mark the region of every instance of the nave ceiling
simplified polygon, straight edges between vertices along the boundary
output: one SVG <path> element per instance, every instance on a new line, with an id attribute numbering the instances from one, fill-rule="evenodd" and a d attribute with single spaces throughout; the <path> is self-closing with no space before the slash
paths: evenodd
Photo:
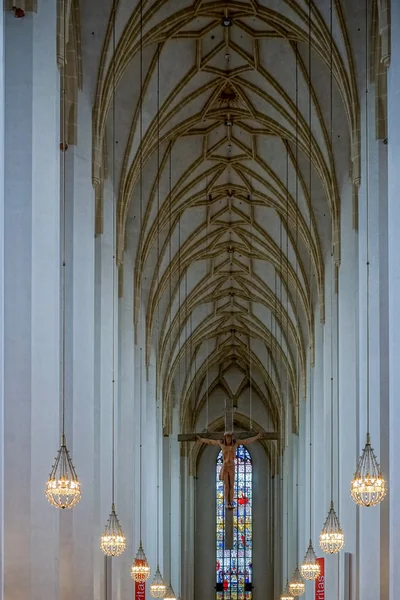
<path id="1" fill-rule="evenodd" d="M 308 356 L 314 354 L 314 318 L 325 321 L 325 268 L 333 244 L 335 264 L 340 265 L 340 189 L 350 176 L 356 194 L 360 171 L 358 86 L 356 76 L 357 51 L 353 58 L 350 40 L 360 28 L 357 11 L 336 0 L 333 10 L 333 39 L 331 45 L 329 1 L 321 0 L 312 4 L 310 83 L 308 2 L 295 0 L 189 1 L 144 0 L 142 7 L 143 51 L 139 4 L 132 10 L 130 2 L 116 1 L 116 37 L 114 43 L 111 3 L 103 1 L 91 12 L 81 0 L 83 55 L 93 93 L 93 182 L 96 187 L 97 233 L 102 233 L 102 205 L 106 179 L 111 177 L 113 92 L 115 82 L 115 192 L 117 196 L 117 261 L 121 267 L 127 247 L 135 253 L 132 281 L 123 280 L 122 286 L 134 285 L 135 323 L 145 322 L 143 341 L 147 365 L 157 356 L 158 393 L 163 397 L 166 426 L 174 398 L 181 398 L 181 430 L 193 430 L 206 403 L 216 392 L 236 398 L 251 391 L 269 412 L 272 427 L 284 435 L 285 412 L 290 404 L 296 431 L 298 399 L 305 398 Z M 332 104 L 333 128 L 331 145 L 330 64 L 333 72 Z M 240 384 L 234 392 L 227 383 L 241 373 Z M 143 112 L 140 108 L 140 78 L 143 82 Z M 221 24 L 227 17 L 233 22 L 228 28 Z M 209 427 L 220 427 L 218 419 Z"/>

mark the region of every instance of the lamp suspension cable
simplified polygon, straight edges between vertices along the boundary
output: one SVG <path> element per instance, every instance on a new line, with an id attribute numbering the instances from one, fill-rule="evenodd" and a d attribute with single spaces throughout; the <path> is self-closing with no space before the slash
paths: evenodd
<path id="1" fill-rule="evenodd" d="M 61 350 L 60 354 L 61 372 L 61 443 L 45 486 L 45 495 L 51 505 L 60 509 L 73 508 L 79 501 L 81 497 L 81 485 L 66 444 L 65 427 L 66 389 L 65 372 L 66 338 L 66 154 L 68 147 L 66 121 L 67 117 L 66 96 L 66 82 L 67 30 L 68 26 L 67 17 L 67 0 L 63 1 L 63 60 L 61 80 L 62 98 L 60 110 L 62 121 L 60 149 L 62 153 L 61 168 L 60 219 L 61 238 L 60 261 L 60 272 L 61 286 L 60 300 L 61 322 Z"/>
<path id="2" fill-rule="evenodd" d="M 143 78 L 143 0 L 140 0 L 140 32 L 141 36 L 140 45 L 140 83 L 141 87 L 140 100 L 140 208 L 140 215 L 139 219 L 140 227 L 143 228 L 143 91 L 144 82 Z M 139 434 L 139 452 L 140 490 L 140 520 L 139 518 L 140 546 L 142 543 L 142 429 L 143 425 L 142 420 L 143 382 L 143 344 L 144 340 L 143 331 L 143 318 L 141 318 L 140 328 L 141 330 L 140 353 L 140 395 L 139 422 L 140 427 Z M 140 295 L 140 312 L 143 312 L 143 273 L 141 274 Z"/>
<path id="3" fill-rule="evenodd" d="M 62 265 L 61 274 L 61 284 L 62 290 L 61 294 L 62 324 L 62 367 L 61 371 L 62 375 L 61 388 L 62 412 L 62 436 L 61 444 L 65 445 L 65 390 L 66 386 L 65 377 L 66 332 L 66 237 L 66 156 L 67 146 L 66 123 L 66 41 L 67 33 L 66 10 L 67 0 L 64 0 L 63 4 L 64 10 L 64 41 L 62 77 L 62 203 L 61 207 L 62 215 L 62 252 L 61 261 Z"/>
<path id="4" fill-rule="evenodd" d="M 290 394 L 289 373 L 288 369 L 289 359 L 289 340 L 288 336 L 289 320 L 289 144 L 286 140 L 286 213 L 285 217 L 286 223 L 286 295 L 286 332 L 285 330 L 286 342 L 287 363 L 286 372 L 286 394 L 288 407 L 290 400 Z M 292 401 L 296 401 L 294 397 Z"/>
<path id="5" fill-rule="evenodd" d="M 282 473 L 285 469 L 286 475 L 286 585 L 280 597 L 280 600 L 294 600 L 294 596 L 291 592 L 289 584 L 289 518 L 288 514 L 289 508 L 289 475 L 288 458 L 287 454 L 288 450 L 288 443 L 286 440 L 286 447 L 285 451 L 286 459 L 286 469 L 284 464 L 282 466 Z M 277 273 L 275 268 L 275 304 L 277 299 Z M 276 316 L 275 319 L 275 339 L 277 344 L 276 321 Z M 282 493 L 283 491 L 283 477 L 282 479 Z M 284 459 L 282 457 L 282 462 L 284 463 Z M 275 311 L 276 309 L 276 303 L 275 305 Z"/>
<path id="6" fill-rule="evenodd" d="M 113 186 L 112 203 L 112 284 L 113 288 L 112 292 L 112 505 L 114 505 L 115 497 L 115 257 L 115 252 L 116 234 L 115 229 L 116 225 L 115 220 L 115 176 L 116 172 L 115 165 L 115 147 L 116 143 L 115 136 L 115 62 L 113 68 L 113 92 L 112 115 L 112 139 L 113 143 L 112 160 L 113 160 L 112 167 Z M 115 60 L 115 0 L 113 3 L 113 57 Z"/>
<path id="7" fill-rule="evenodd" d="M 208 434 L 209 418 L 209 337 L 207 334 L 206 343 L 206 431 Z M 209 238 L 209 228 L 211 205 L 211 195 L 212 194 L 208 195 L 208 177 L 206 174 L 205 204 L 206 218 L 206 244 L 208 250 Z"/>
<path id="8" fill-rule="evenodd" d="M 249 428 L 251 432 L 253 428 L 252 410 L 253 402 L 253 384 L 252 380 L 253 368 L 253 360 L 251 344 L 252 339 L 252 335 L 249 329 L 248 345 L 249 359 Z M 249 207 L 250 223 L 250 255 L 249 262 L 250 276 L 252 276 L 253 268 L 253 222 L 254 218 L 253 209 L 253 187 L 252 178 L 250 175 L 250 193 L 248 196 Z"/>
<path id="9" fill-rule="evenodd" d="M 126 539 L 124 535 L 117 516 L 115 508 L 115 304 L 116 282 L 116 196 L 115 191 L 116 171 L 115 164 L 116 140 L 115 136 L 116 130 L 116 118 L 115 95 L 116 88 L 115 71 L 116 37 L 115 32 L 116 10 L 116 0 L 114 0 L 112 10 L 112 33 L 113 67 L 112 71 L 113 81 L 112 110 L 112 210 L 112 247 L 111 251 L 112 257 L 112 361 L 112 401 L 111 411 L 112 433 L 111 438 L 112 442 L 112 502 L 111 511 L 103 533 L 101 537 L 100 544 L 102 551 L 109 557 L 118 556 L 123 553 L 126 547 Z"/>
<path id="10" fill-rule="evenodd" d="M 369 65 L 368 54 L 369 50 L 368 43 L 368 37 L 369 33 L 368 24 L 368 0 L 366 0 L 365 29 L 366 40 L 365 59 L 365 76 L 366 80 L 365 109 L 366 163 L 366 367 L 367 373 L 366 384 L 366 417 L 367 437 L 370 437 L 370 316 L 369 312 L 370 304 L 370 272 L 369 249 L 369 124 L 368 111 L 369 105 L 368 101 L 369 85 Z"/>
<path id="11" fill-rule="evenodd" d="M 312 368 L 313 351 L 311 331 L 309 337 L 308 383 L 309 391 L 309 544 L 301 566 L 301 573 L 304 579 L 311 581 L 317 579 L 320 573 L 320 566 L 317 560 L 312 541 L 312 527 L 313 523 L 312 514 L 312 478 L 313 474 L 312 465 L 312 451 L 313 429 L 312 413 L 313 403 L 313 391 Z M 313 289 L 312 282 L 312 190 L 311 153 L 311 142 L 310 145 L 309 178 L 309 237 L 310 235 L 308 258 L 308 271 L 310 295 L 311 302 Z M 298 47 L 296 42 L 296 165 L 298 165 Z M 299 211 L 298 202 L 298 175 L 296 172 L 296 247 L 298 247 L 297 239 L 298 231 L 298 215 Z M 296 274 L 298 267 L 298 261 L 296 255 Z M 311 114 L 310 116 L 310 140 L 311 138 Z M 309 55 L 309 69 L 311 69 L 311 61 Z M 297 303 L 296 305 L 296 315 L 297 313 Z"/>
<path id="12" fill-rule="evenodd" d="M 172 355 L 172 275 L 172 271 L 171 267 L 172 263 L 172 190 L 172 142 L 170 143 L 169 162 L 169 245 L 168 249 L 169 259 L 169 328 L 170 332 L 169 343 L 169 350 L 170 358 Z M 171 571 L 172 567 L 172 561 L 171 557 L 172 551 L 172 523 L 171 516 L 172 494 L 172 479 L 171 456 L 171 437 L 169 433 L 168 454 L 169 488 L 169 584 L 166 591 L 165 600 L 175 600 L 175 595 L 172 586 L 172 575 Z M 171 397 L 169 403 L 170 410 L 172 410 Z M 171 419 L 170 414 L 168 419 Z"/>
<path id="13" fill-rule="evenodd" d="M 143 426 L 142 419 L 143 389 L 143 362 L 144 330 L 142 313 L 143 309 L 143 273 L 141 273 L 139 295 L 140 301 L 139 312 L 141 316 L 139 325 L 140 327 L 140 362 L 139 375 L 140 379 L 139 386 L 139 481 L 140 485 L 139 496 L 139 535 L 140 541 L 139 548 L 131 568 L 131 576 L 137 583 L 142 583 L 150 577 L 150 567 L 143 549 L 142 542 L 142 430 Z M 143 0 L 140 0 L 139 6 L 140 12 L 140 112 L 139 116 L 140 140 L 139 154 L 140 164 L 140 184 L 139 220 L 140 228 L 143 228 L 143 101 L 144 91 L 143 68 Z"/>
<path id="14" fill-rule="evenodd" d="M 179 361 L 181 361 L 181 212 L 180 210 L 178 221 L 178 267 L 179 277 L 178 300 L 178 320 L 179 340 L 178 345 L 179 351 L 178 355 L 179 357 Z M 178 485 L 179 495 L 181 492 L 181 470 L 179 465 Z M 178 379 L 179 383 L 179 390 L 183 389 L 181 388 L 181 369 L 179 369 Z M 181 534 L 179 528 L 178 541 L 178 548 L 181 549 Z M 208 422 L 208 388 L 207 390 L 207 424 Z M 179 593 L 180 591 L 180 582 L 178 581 Z M 207 381 L 208 379 L 208 371 L 207 373 Z M 172 485 L 171 487 L 171 495 L 172 493 Z M 171 507 L 172 505 L 172 497 L 171 499 Z M 207 425 L 207 432 L 208 430 L 208 423 Z M 208 369 L 208 363 L 207 365 L 207 371 Z"/>
<path id="15" fill-rule="evenodd" d="M 286 142 L 286 329 L 285 336 L 286 334 L 287 359 L 288 364 L 289 362 L 289 315 L 289 144 L 290 143 Z M 287 378 L 286 376 L 287 384 L 287 398 L 289 404 L 289 372 L 287 367 Z"/>
<path id="16" fill-rule="evenodd" d="M 353 499 L 358 505 L 367 507 L 379 504 L 387 494 L 387 483 L 382 474 L 381 469 L 371 445 L 370 424 L 370 267 L 369 244 L 369 104 L 368 100 L 369 92 L 369 18 L 369 2 L 366 0 L 365 5 L 365 76 L 366 80 L 365 101 L 365 120 L 366 170 L 366 282 L 366 425 L 367 429 L 366 436 L 366 443 L 360 456 L 357 465 L 351 484 L 351 494 Z"/>
<path id="17" fill-rule="evenodd" d="M 169 483 L 169 584 L 166 591 L 165 595 L 164 600 L 177 600 L 172 586 L 172 465 L 171 456 L 172 452 L 171 443 L 171 435 L 169 435 L 168 444 L 168 461 Z"/>
<path id="18" fill-rule="evenodd" d="M 165 583 L 161 574 L 159 566 L 160 548 L 160 447 L 161 421 L 159 395 L 159 387 L 157 384 L 156 401 L 156 433 L 157 477 L 157 494 L 156 498 L 157 504 L 157 567 L 150 588 L 150 595 L 155 598 L 164 598 L 166 590 Z M 157 67 L 157 266 L 157 289 L 159 289 L 160 281 L 160 175 L 161 177 L 160 168 L 160 61 L 161 43 L 158 44 Z M 157 326 L 158 356 L 160 352 L 160 304 L 158 301 L 157 308 Z M 157 372 L 157 381 L 159 376 Z"/>
<path id="19" fill-rule="evenodd" d="M 334 489 L 334 400 L 333 383 L 334 379 L 333 370 L 333 321 L 334 317 L 333 308 L 333 297 L 335 281 L 334 240 L 334 219 L 332 213 L 331 254 L 331 279 L 330 302 L 331 332 L 330 346 L 331 376 L 330 388 L 331 398 L 331 419 L 330 462 L 331 474 L 330 472 L 331 501 L 329 511 L 321 532 L 319 541 L 322 551 L 329 554 L 337 554 L 344 546 L 344 535 L 341 528 L 339 520 L 334 508 L 334 501 L 333 497 Z M 330 2 L 330 140 L 331 152 L 333 147 L 333 4 L 332 0 Z M 332 198 L 334 193 L 333 182 L 330 191 Z M 332 180 L 334 176 L 334 166 L 332 163 Z"/>
<path id="20" fill-rule="evenodd" d="M 330 367 L 331 371 L 331 499 L 333 502 L 333 481 L 334 477 L 333 452 L 333 445 L 334 428 L 333 423 L 334 419 L 333 410 L 333 358 L 333 300 L 334 278 L 334 220 L 332 214 L 331 251 L 331 279 L 330 302 L 331 324 L 330 348 L 331 352 L 331 363 Z M 332 0 L 330 0 L 330 138 L 331 152 L 332 150 L 333 115 L 333 41 L 332 18 Z M 333 183 L 331 189 L 331 194 L 333 194 Z M 333 172 L 331 178 L 333 181 Z"/>

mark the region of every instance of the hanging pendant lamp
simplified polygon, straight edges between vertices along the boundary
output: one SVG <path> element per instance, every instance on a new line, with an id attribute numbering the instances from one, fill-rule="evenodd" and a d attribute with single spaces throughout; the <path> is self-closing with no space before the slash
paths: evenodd
<path id="1" fill-rule="evenodd" d="M 366 260 L 367 274 L 366 297 L 367 328 L 366 337 L 366 357 L 367 379 L 366 383 L 367 389 L 366 397 L 367 411 L 367 426 L 366 443 L 358 460 L 357 467 L 352 480 L 350 490 L 352 498 L 359 506 L 368 507 L 377 505 L 385 498 L 387 491 L 387 484 L 383 476 L 378 462 L 371 444 L 370 435 L 370 350 L 369 301 L 369 279 L 370 273 L 369 250 L 369 137 L 368 96 L 369 51 L 368 44 L 368 0 L 366 0 L 366 47 L 365 51 L 366 71 L 366 108 L 365 112 L 366 116 L 366 232 Z"/>
<path id="2" fill-rule="evenodd" d="M 292 595 L 296 597 L 298 597 L 304 594 L 305 590 L 305 584 L 303 579 L 300 573 L 298 566 L 296 566 L 296 568 L 292 578 L 289 584 L 289 590 Z"/>
<path id="3" fill-rule="evenodd" d="M 138 583 L 142 583 L 146 581 L 150 576 L 151 571 L 145 554 L 142 546 L 142 542 L 140 542 L 139 548 L 130 570 L 132 579 Z"/>
<path id="4" fill-rule="evenodd" d="M 301 574 L 304 579 L 309 580 L 314 580 L 318 578 L 320 574 L 320 566 L 317 560 L 315 552 L 312 544 L 312 540 L 310 538 L 309 546 L 306 553 L 301 566 Z"/>
<path id="5" fill-rule="evenodd" d="M 344 535 L 341 528 L 339 520 L 334 509 L 334 503 L 331 501 L 330 509 L 320 535 L 320 546 L 323 552 L 330 554 L 338 553 L 344 546 Z"/>
<path id="6" fill-rule="evenodd" d="M 335 511 L 333 498 L 334 484 L 333 476 L 334 466 L 334 446 L 333 442 L 334 432 L 334 394 L 333 383 L 334 379 L 333 356 L 333 298 L 335 283 L 334 240 L 334 230 L 332 221 L 331 279 L 330 301 L 331 319 L 331 337 L 330 341 L 331 361 L 331 408 L 330 412 L 331 426 L 331 446 L 330 451 L 331 457 L 331 502 L 327 517 L 320 534 L 319 541 L 320 547 L 324 553 L 331 554 L 335 554 L 341 551 L 344 546 L 345 540 L 343 532 L 340 525 L 339 519 Z M 331 0 L 330 3 L 330 127 L 331 132 L 330 141 L 331 148 L 333 151 L 333 6 Z M 337 329 L 336 352 L 337 404 L 338 427 L 337 425 L 338 443 L 339 448 L 339 425 L 340 421 L 339 416 L 339 376 L 339 298 L 338 300 L 339 286 L 337 290 L 336 307 L 336 325 Z"/>
<path id="7" fill-rule="evenodd" d="M 115 145 L 116 147 L 115 134 L 115 67 L 113 67 L 113 98 L 112 119 L 113 141 L 113 155 L 112 159 L 113 177 L 113 209 L 112 226 L 113 234 L 112 257 L 112 282 L 113 288 L 112 292 L 113 296 L 112 307 L 112 502 L 111 511 L 104 530 L 100 540 L 100 546 L 105 555 L 112 557 L 118 556 L 122 554 L 126 547 L 126 540 L 115 510 L 115 292 L 116 288 L 115 273 L 115 266 L 116 258 L 115 254 L 116 242 L 116 231 L 115 216 L 116 212 L 115 201 L 115 180 L 116 176 L 115 161 Z M 113 56 L 115 60 L 116 43 L 115 42 L 115 32 L 116 2 L 114 0 L 112 9 L 113 21 Z"/>
<path id="8" fill-rule="evenodd" d="M 62 328 L 62 364 L 61 373 L 62 379 L 61 383 L 62 423 L 61 445 L 58 451 L 45 487 L 45 494 L 50 504 L 59 509 L 72 509 L 81 499 L 81 486 L 70 455 L 66 445 L 65 428 L 65 328 L 65 292 L 66 276 L 65 272 L 66 264 L 66 152 L 67 148 L 66 121 L 66 38 L 64 34 L 64 58 L 62 72 L 62 140 L 60 147 L 62 152 L 62 178 L 61 195 L 62 235 L 61 278 L 62 291 L 61 296 Z M 67 23 L 66 14 L 66 1 L 64 7 L 64 31 Z"/>
<path id="9" fill-rule="evenodd" d="M 157 461 L 157 564 L 157 568 L 150 586 L 150 595 L 154 598 L 165 598 L 166 586 L 159 568 L 159 534 L 160 526 L 159 522 L 160 502 L 160 487 L 159 483 L 160 479 L 159 466 L 159 424 L 161 425 L 159 398 L 157 393 L 156 400 L 156 427 L 157 435 L 156 439 Z M 161 47 L 159 43 L 158 47 L 157 66 L 157 257 L 160 257 L 160 166 L 160 49 Z M 160 331 L 159 327 L 160 319 L 160 308 L 158 302 L 157 311 L 158 340 L 160 337 Z M 160 275 L 158 269 L 157 274 L 157 284 L 159 287 L 160 281 Z"/>
<path id="10" fill-rule="evenodd" d="M 176 597 L 172 586 L 171 583 L 170 583 L 166 591 L 166 593 L 164 599 L 165 600 L 176 600 Z"/>
<path id="11" fill-rule="evenodd" d="M 115 509 L 115 505 L 112 503 L 112 509 L 105 527 L 105 529 L 101 537 L 100 545 L 103 552 L 108 556 L 112 557 L 121 555 L 124 551 L 126 547 L 126 540 L 119 522 Z"/>
<path id="12" fill-rule="evenodd" d="M 373 449 L 370 442 L 370 433 L 367 433 L 366 444 L 359 459 L 356 472 L 351 483 L 351 495 L 353 499 L 358 505 L 367 507 L 379 504 L 385 497 L 387 490 L 386 480 L 383 477 Z"/>
<path id="13" fill-rule="evenodd" d="M 291 593 L 289 588 L 289 584 L 290 583 L 286 582 L 286 586 L 284 591 L 283 592 L 280 597 L 280 600 L 294 600 L 294 596 Z"/>
<path id="14" fill-rule="evenodd" d="M 319 542 L 322 551 L 329 554 L 335 554 L 342 550 L 345 541 L 338 517 L 334 509 L 333 492 L 333 375 L 333 364 L 331 364 L 331 446 L 331 501 L 329 511 L 320 535 Z M 331 355 L 333 351 L 333 344 L 332 344 L 333 332 L 331 332 Z M 333 314 L 332 309 L 332 299 L 333 293 L 331 289 L 331 318 Z M 333 269 L 333 259 L 332 261 L 332 271 Z M 333 363 L 332 357 L 330 362 Z"/>
<path id="15" fill-rule="evenodd" d="M 166 594 L 166 586 L 165 584 L 158 566 L 157 565 L 157 569 L 150 586 L 150 593 L 153 598 L 165 598 Z"/>
<path id="16" fill-rule="evenodd" d="M 143 396 L 142 392 L 143 380 L 143 347 L 146 347 L 143 339 L 140 350 L 140 399 L 139 422 L 140 427 L 139 442 L 140 481 L 139 502 L 140 507 L 139 511 L 140 543 L 137 553 L 130 570 L 131 576 L 136 582 L 142 583 L 150 577 L 151 570 L 142 546 L 142 430 L 143 426 L 142 419 L 142 414 Z M 144 84 L 143 77 L 143 0 L 140 0 L 140 121 L 140 206 L 139 204 L 140 212 L 140 227 L 143 227 L 143 131 L 143 88 Z M 140 285 L 140 307 L 143 307 L 142 296 L 142 282 Z M 141 328 L 141 334 L 143 337 L 143 325 Z"/>
<path id="17" fill-rule="evenodd" d="M 73 508 L 79 501 L 81 497 L 81 486 L 79 481 L 65 442 L 65 435 L 63 431 L 61 439 L 61 446 L 58 452 L 53 466 L 46 484 L 45 494 L 50 504 L 59 509 Z"/>

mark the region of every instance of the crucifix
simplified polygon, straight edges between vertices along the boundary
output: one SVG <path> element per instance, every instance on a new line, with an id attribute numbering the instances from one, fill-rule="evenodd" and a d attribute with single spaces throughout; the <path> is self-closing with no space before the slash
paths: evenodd
<path id="1" fill-rule="evenodd" d="M 234 421 L 233 417 L 234 409 L 232 399 L 229 402 L 229 408 L 225 410 L 225 433 L 222 438 L 221 433 L 186 434 L 178 435 L 178 441 L 200 441 L 205 444 L 217 445 L 221 447 L 223 458 L 223 463 L 219 477 L 224 485 L 225 519 L 225 546 L 228 550 L 233 548 L 233 519 L 234 499 L 235 464 L 236 450 L 239 444 L 248 444 L 260 439 L 278 439 L 278 435 L 274 432 L 237 432 L 233 433 L 234 426 Z"/>

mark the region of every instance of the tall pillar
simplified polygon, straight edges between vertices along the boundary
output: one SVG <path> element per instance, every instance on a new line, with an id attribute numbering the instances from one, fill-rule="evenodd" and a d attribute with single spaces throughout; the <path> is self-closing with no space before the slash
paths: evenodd
<path id="1" fill-rule="evenodd" d="M 399 249 L 400 214 L 399 192 L 400 186 L 400 140 L 396 133 L 400 126 L 400 3 L 391 1 L 391 32 L 392 56 L 391 65 L 388 72 L 388 129 L 389 133 L 388 154 L 388 271 L 389 293 L 389 375 L 390 442 L 389 451 L 390 470 L 389 485 L 390 527 L 390 600 L 394 600 L 397 596 L 400 583 L 400 572 L 398 568 L 400 557 L 400 515 L 398 509 L 400 498 L 400 438 L 398 430 L 398 425 L 400 421 L 400 404 L 399 400 L 400 378 L 399 362 L 400 358 L 400 272 Z"/>
<path id="2" fill-rule="evenodd" d="M 4 348 L 5 352 L 4 375 L 4 449 L 5 455 L 4 486 L 4 543 L 6 550 L 4 557 L 4 595 L 11 600 L 49 598 L 58 598 L 58 530 L 59 512 L 47 504 L 44 495 L 44 485 L 60 443 L 59 430 L 60 381 L 59 377 L 60 339 L 59 303 L 60 293 L 59 135 L 59 75 L 56 63 L 56 3 L 42 0 L 35 15 L 27 14 L 24 19 L 15 19 L 11 13 L 5 13 L 6 52 L 5 57 L 5 131 L 4 288 Z"/>
<path id="3" fill-rule="evenodd" d="M 57 6 L 50 0 L 44 0 L 38 4 L 38 13 L 32 17 L 32 163 L 31 314 L 31 461 L 30 465 L 31 481 L 31 522 L 30 599 L 37 600 L 47 597 L 57 597 L 59 592 L 58 567 L 58 511 L 46 505 L 43 495 L 42 474 L 47 473 L 60 443 L 59 432 L 59 415 L 60 383 L 59 360 L 60 330 L 60 221 L 59 200 L 60 196 L 59 163 L 60 156 L 59 145 L 59 74 L 56 63 L 56 36 Z"/>
<path id="4" fill-rule="evenodd" d="M 111 509 L 112 455 L 112 388 L 113 314 L 112 310 L 113 298 L 112 270 L 113 266 L 112 229 L 112 189 L 109 181 L 104 190 L 104 230 L 102 235 L 97 237 L 95 241 L 95 379 L 94 427 L 95 431 L 94 455 L 96 459 L 96 468 L 94 474 L 94 493 L 96 500 L 94 508 L 94 527 L 99 539 Z M 102 552 L 98 551 L 94 555 L 94 596 L 102 600 L 106 598 L 106 584 L 105 575 L 106 571 L 105 558 Z M 107 580 L 108 586 L 114 585 L 114 561 L 108 573 L 112 578 Z"/>
<path id="5" fill-rule="evenodd" d="M 375 142 L 375 108 L 372 99 L 374 95 L 374 88 L 370 85 L 368 114 L 369 136 L 369 176 L 367 182 L 367 170 L 365 166 L 360 192 L 359 215 L 359 364 L 358 372 L 359 386 L 358 421 L 359 442 L 358 456 L 366 443 L 367 423 L 367 387 L 369 382 L 370 410 L 370 424 L 371 442 L 379 461 L 381 456 L 380 447 L 381 364 L 381 334 L 380 303 L 381 299 L 380 278 L 381 261 L 380 250 L 380 212 L 381 208 L 379 193 L 379 161 L 378 146 Z M 362 507 L 358 510 L 359 520 L 359 568 L 358 572 L 360 596 L 367 600 L 373 600 L 380 596 L 380 506 L 373 508 Z M 368 330 L 367 317 L 367 234 L 367 186 L 368 184 L 369 230 L 369 241 L 368 245 L 370 269 L 369 286 L 369 332 L 370 354 L 368 366 L 366 350 Z M 366 165 L 366 130 L 362 131 L 362 151 L 363 165 Z M 362 110 L 365 119 L 365 105 Z"/>
<path id="6" fill-rule="evenodd" d="M 341 241 L 342 257 L 339 275 L 339 371 L 338 375 L 339 393 L 339 476 L 338 482 L 339 498 L 337 509 L 342 529 L 345 536 L 345 548 L 339 557 L 340 565 L 340 585 L 342 590 L 344 577 L 342 553 L 347 551 L 353 555 L 354 574 L 352 584 L 352 593 L 355 598 L 355 558 L 357 550 L 357 508 L 350 495 L 349 490 L 360 448 L 357 424 L 358 380 L 357 376 L 358 354 L 358 276 L 358 233 L 353 229 L 352 222 L 353 204 L 351 183 L 347 181 L 342 185 L 341 198 Z"/>
<path id="7" fill-rule="evenodd" d="M 4 11 L 1 11 L 0 16 L 0 121 L 0 600 L 4 600 L 4 304 L 3 300 L 4 296 L 4 90 L 5 84 L 4 61 Z"/>
<path id="8" fill-rule="evenodd" d="M 181 595 L 181 569 L 182 565 L 181 558 L 181 502 L 180 457 L 180 444 L 177 438 L 179 431 L 180 420 L 179 418 L 180 408 L 177 404 L 173 411 L 173 429 L 171 437 L 171 522 L 172 526 L 171 530 L 172 562 L 172 572 L 171 574 L 174 590 L 177 597 Z"/>
<path id="9" fill-rule="evenodd" d="M 127 540 L 127 546 L 125 552 L 118 560 L 121 565 L 120 573 L 121 577 L 121 598 L 132 598 L 133 584 L 129 570 L 137 549 L 134 539 L 134 533 L 136 525 L 135 516 L 135 509 L 138 504 L 137 488 L 135 484 L 135 465 L 132 464 L 137 446 L 137 439 L 132 433 L 138 418 L 137 412 L 135 408 L 135 377 L 134 364 L 136 348 L 134 344 L 133 311 L 133 259 L 131 250 L 129 247 L 124 254 L 123 273 L 124 286 L 123 291 L 123 296 L 119 301 L 119 369 L 118 426 L 118 469 L 121 486 L 117 491 L 117 509 L 121 524 Z"/>
<path id="10" fill-rule="evenodd" d="M 94 452 L 95 441 L 94 436 L 94 301 L 95 287 L 94 192 L 91 183 L 91 104 L 88 94 L 81 92 L 78 99 L 78 128 L 79 132 L 78 145 L 70 148 L 67 154 L 67 177 L 71 184 L 68 188 L 69 214 L 67 230 L 70 249 L 69 263 L 72 267 L 70 285 L 71 293 L 69 299 L 71 322 L 70 356 L 73 360 L 69 370 L 70 408 L 71 429 L 73 433 L 73 453 L 82 487 L 82 499 L 77 509 L 73 511 L 73 552 L 72 579 L 74 596 L 84 596 L 86 600 L 94 600 L 93 574 L 94 554 L 100 553 L 99 540 L 102 531 L 95 519 L 95 507 L 97 500 L 94 490 L 94 470 L 99 468 L 97 456 Z"/>

